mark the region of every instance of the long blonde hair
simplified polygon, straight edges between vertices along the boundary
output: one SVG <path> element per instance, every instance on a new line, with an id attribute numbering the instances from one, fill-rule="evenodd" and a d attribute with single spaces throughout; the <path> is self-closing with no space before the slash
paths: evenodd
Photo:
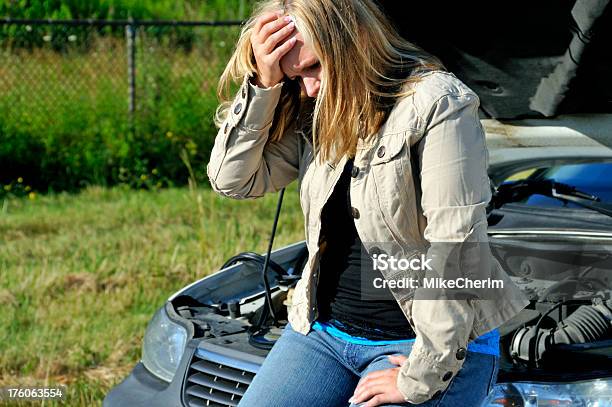
<path id="1" fill-rule="evenodd" d="M 315 152 L 320 159 L 337 163 L 344 154 L 354 157 L 359 136 L 366 140 L 375 134 L 386 120 L 390 111 L 398 99 L 409 95 L 413 92 L 408 85 L 417 82 L 419 74 L 432 70 L 447 70 L 439 59 L 401 37 L 383 13 L 372 0 L 267 0 L 258 3 L 252 15 L 243 27 L 234 52 L 220 78 L 218 89 L 218 95 L 222 102 L 215 115 L 215 122 L 219 128 L 225 118 L 231 105 L 230 84 L 241 82 L 245 74 L 257 74 L 257 69 L 250 41 L 250 36 L 258 17 L 264 13 L 284 9 L 285 13 L 295 17 L 296 27 L 320 61 L 322 69 L 322 81 L 316 100 L 309 100 L 302 94 L 297 80 L 285 80 L 270 132 L 268 142 L 277 141 L 292 125 L 310 134 Z"/>

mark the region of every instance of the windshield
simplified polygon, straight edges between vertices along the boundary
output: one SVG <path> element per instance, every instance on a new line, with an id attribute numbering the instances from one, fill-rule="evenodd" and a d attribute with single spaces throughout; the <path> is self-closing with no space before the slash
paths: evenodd
<path id="1" fill-rule="evenodd" d="M 541 166 L 535 167 L 518 172 L 507 178 L 502 184 L 518 181 L 527 180 L 537 181 L 544 180 L 549 180 L 570 185 L 578 190 L 600 198 L 600 203 L 612 203 L 612 162 L 600 162 L 596 163 L 564 164 Z M 515 202 L 519 202 L 526 205 L 544 207 L 563 207 L 589 210 L 582 206 L 574 203 L 535 193 Z"/>

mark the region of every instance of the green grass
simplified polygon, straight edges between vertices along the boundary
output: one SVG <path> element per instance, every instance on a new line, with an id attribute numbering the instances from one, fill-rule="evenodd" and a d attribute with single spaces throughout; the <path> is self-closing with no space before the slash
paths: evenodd
<path id="1" fill-rule="evenodd" d="M 265 252 L 273 220 L 278 193 L 254 200 L 231 200 L 204 188 L 173 188 L 150 191 L 115 188 L 90 187 L 75 195 L 65 193 L 37 196 L 33 199 L 6 199 L 0 202 L 0 377 L 0 385 L 68 384 L 68 405 L 99 405 L 106 392 L 123 378 L 140 358 L 141 342 L 146 325 L 156 309 L 172 294 L 184 286 L 215 271 L 231 256 L 245 250 Z M 302 212 L 299 205 L 297 187 L 294 183 L 287 188 L 275 243 L 276 248 L 304 239 Z"/>

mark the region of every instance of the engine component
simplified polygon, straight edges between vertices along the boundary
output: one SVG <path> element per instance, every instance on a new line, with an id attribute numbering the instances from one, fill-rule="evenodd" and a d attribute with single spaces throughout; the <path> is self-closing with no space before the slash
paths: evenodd
<path id="1" fill-rule="evenodd" d="M 533 326 L 526 326 L 516 331 L 511 340 L 510 353 L 513 358 L 529 362 L 536 362 L 540 360 L 545 351 L 557 344 L 576 344 L 592 342 L 608 337 L 612 334 L 612 299 L 605 302 L 596 297 L 591 305 L 582 305 L 566 318 L 558 323 L 556 327 L 547 329 L 539 327 L 539 323 Z M 567 302 L 563 302 L 556 305 L 562 305 Z"/>

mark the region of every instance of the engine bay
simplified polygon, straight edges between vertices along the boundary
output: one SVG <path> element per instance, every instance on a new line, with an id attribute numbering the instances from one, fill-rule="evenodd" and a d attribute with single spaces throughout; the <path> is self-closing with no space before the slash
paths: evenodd
<path id="1" fill-rule="evenodd" d="M 612 270 L 612 243 L 597 241 L 573 241 L 554 239 L 543 236 L 516 236 L 498 235 L 491 238 L 492 253 L 531 302 L 523 311 L 500 327 L 500 369 L 498 381 L 534 380 L 551 381 L 565 381 L 612 375 L 612 284 L 610 274 Z M 304 247 L 286 259 L 277 263 L 276 270 L 268 273 L 269 290 L 261 283 L 258 289 L 214 299 L 193 295 L 197 290 L 193 287 L 188 293 L 174 297 L 172 303 L 178 314 L 194 325 L 194 339 L 265 357 L 287 322 L 288 309 L 291 305 L 291 296 L 307 257 L 307 252 Z M 242 273 L 260 281 L 262 268 L 245 261 L 236 265 L 236 270 L 242 267 L 253 268 L 249 274 Z M 289 271 L 284 275 L 280 272 L 279 267 Z M 275 318 L 270 318 L 270 308 L 274 311 Z M 271 308 L 266 299 L 272 302 Z"/>

